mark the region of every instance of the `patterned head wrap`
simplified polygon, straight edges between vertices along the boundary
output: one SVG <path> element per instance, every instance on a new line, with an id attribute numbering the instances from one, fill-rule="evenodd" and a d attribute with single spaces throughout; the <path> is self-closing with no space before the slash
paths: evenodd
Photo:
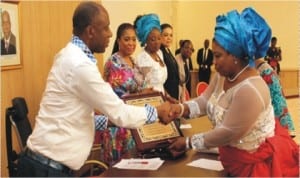
<path id="1" fill-rule="evenodd" d="M 159 17 L 155 14 L 146 14 L 148 15 L 141 16 L 136 22 L 135 27 L 136 25 L 136 30 L 137 36 L 140 42 L 141 42 L 141 46 L 144 46 L 146 42 L 148 36 L 151 31 L 155 28 L 159 30 L 161 33 L 160 22 Z"/>
<path id="2" fill-rule="evenodd" d="M 271 37 L 271 30 L 266 22 L 254 9 L 250 8 L 245 8 L 240 15 L 236 10 L 228 12 L 227 16 L 223 15 L 219 15 L 216 19 L 216 25 L 215 29 L 214 38 L 225 50 L 242 60 L 246 60 L 250 66 L 254 67 L 255 65 L 254 60 L 262 57 L 266 54 Z"/>

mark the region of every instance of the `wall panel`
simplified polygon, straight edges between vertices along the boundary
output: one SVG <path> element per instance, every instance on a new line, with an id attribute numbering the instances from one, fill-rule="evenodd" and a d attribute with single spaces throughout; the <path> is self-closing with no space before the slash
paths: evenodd
<path id="1" fill-rule="evenodd" d="M 6 108 L 11 106 L 11 100 L 13 97 L 20 96 L 24 96 L 25 92 L 24 91 L 24 81 L 23 68 L 20 69 L 12 70 L 10 70 L 1 72 L 1 166 L 0 177 L 7 177 L 8 175 L 7 171 L 6 144 L 5 120 L 5 112 Z"/>
<path id="2" fill-rule="evenodd" d="M 196 60 L 197 54 L 197 50 L 203 47 L 204 38 L 212 39 L 214 34 L 214 29 L 217 15 L 224 14 L 231 10 L 237 10 L 240 12 L 247 7 L 252 7 L 257 10 L 257 12 L 263 16 L 270 26 L 272 30 L 272 36 L 276 36 L 278 39 L 277 45 L 281 47 L 282 51 L 281 69 L 295 69 L 299 66 L 300 48 L 299 40 L 300 36 L 299 29 L 299 13 L 300 1 L 237 1 L 239 0 L 231 1 L 179 1 L 177 8 L 177 22 L 175 27 L 177 40 L 182 39 L 191 39 L 193 43 L 195 50 L 192 57 L 194 68 L 198 68 Z"/>
<path id="3" fill-rule="evenodd" d="M 280 73 L 280 79 L 283 89 L 285 96 L 290 97 L 295 96 L 299 96 L 299 70 L 282 70 Z"/>
<path id="4" fill-rule="evenodd" d="M 20 15 L 20 23 L 21 57 L 23 62 L 23 66 L 21 69 L 5 71 L 1 72 L 1 131 L 1 177 L 8 177 L 7 166 L 6 149 L 5 128 L 5 124 L 4 120 L 5 116 L 5 108 L 11 105 L 11 99 L 17 96 L 21 96 L 25 97 L 29 110 L 29 116 L 32 127 L 34 124 L 34 118 L 38 111 L 39 105 L 43 90 L 44 90 L 47 76 L 53 61 L 54 54 L 70 40 L 72 32 L 72 16 L 75 8 L 79 2 L 77 1 L 19 1 Z M 15 146 L 17 146 L 15 141 L 14 139 Z"/>
<path id="5" fill-rule="evenodd" d="M 29 100 L 30 116 L 33 119 L 38 110 L 39 104 L 45 85 L 47 76 L 53 61 L 54 55 L 70 40 L 72 32 L 72 18 L 73 10 L 79 2 L 65 2 L 61 1 L 51 2 L 37 2 L 26 1 L 22 3 L 22 21 L 27 22 L 22 24 L 22 34 L 27 34 L 22 36 L 23 55 L 24 61 L 24 67 L 25 93 L 26 98 Z"/>

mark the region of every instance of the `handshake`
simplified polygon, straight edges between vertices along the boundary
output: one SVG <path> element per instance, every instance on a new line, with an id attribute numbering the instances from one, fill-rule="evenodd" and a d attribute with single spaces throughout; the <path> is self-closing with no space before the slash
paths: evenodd
<path id="1" fill-rule="evenodd" d="M 171 122 L 176 118 L 180 118 L 184 115 L 188 115 L 189 110 L 187 106 L 188 105 L 180 104 L 176 99 L 169 97 L 165 97 L 166 101 L 160 105 L 156 107 L 158 114 L 159 119 L 163 124 L 167 124 Z M 187 140 L 188 138 L 188 142 L 189 146 L 190 141 L 188 137 L 186 138 L 184 137 L 178 137 L 180 138 L 170 139 L 168 141 L 170 145 L 167 148 L 169 152 L 172 156 L 174 158 L 176 158 L 182 155 L 186 152 L 187 148 L 186 143 L 187 145 Z"/>
<path id="2" fill-rule="evenodd" d="M 158 106 L 156 106 L 157 111 L 160 122 L 164 124 L 168 124 L 174 120 L 175 119 L 181 117 L 184 113 L 185 108 L 183 104 L 179 104 L 179 102 L 175 99 L 168 96 L 166 96 L 166 101 L 160 105 Z"/>

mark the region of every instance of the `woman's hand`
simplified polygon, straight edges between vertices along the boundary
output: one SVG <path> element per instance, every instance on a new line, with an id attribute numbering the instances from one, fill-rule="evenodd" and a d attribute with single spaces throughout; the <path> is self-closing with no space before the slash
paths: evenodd
<path id="1" fill-rule="evenodd" d="M 179 138 L 167 140 L 170 142 L 168 143 L 171 143 L 169 147 L 168 148 L 168 149 L 173 156 L 176 157 L 182 154 L 186 151 L 186 145 L 185 138 L 183 137 L 179 137 Z"/>

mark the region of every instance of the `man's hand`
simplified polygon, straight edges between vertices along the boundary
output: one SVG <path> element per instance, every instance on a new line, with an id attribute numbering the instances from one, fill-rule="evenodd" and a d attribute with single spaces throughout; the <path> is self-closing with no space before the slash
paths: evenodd
<path id="1" fill-rule="evenodd" d="M 161 122 L 164 124 L 167 124 L 171 122 L 175 119 L 180 117 L 181 111 L 182 109 L 180 105 L 178 104 L 172 104 L 168 101 L 167 101 L 156 107 L 160 121 Z"/>
<path id="2" fill-rule="evenodd" d="M 156 107 L 159 119 L 160 119 L 160 122 L 164 123 L 162 124 L 167 124 L 171 122 L 176 118 L 174 117 L 173 116 L 171 112 L 172 108 L 171 110 L 172 104 L 169 102 L 167 101 L 165 102 L 160 105 Z"/>
<path id="3" fill-rule="evenodd" d="M 181 108 L 180 104 L 172 104 L 170 110 L 169 115 L 174 118 L 178 118 L 183 117 L 181 115 L 182 109 L 184 110 L 184 106 L 182 104 L 183 108 L 182 108 Z"/>

